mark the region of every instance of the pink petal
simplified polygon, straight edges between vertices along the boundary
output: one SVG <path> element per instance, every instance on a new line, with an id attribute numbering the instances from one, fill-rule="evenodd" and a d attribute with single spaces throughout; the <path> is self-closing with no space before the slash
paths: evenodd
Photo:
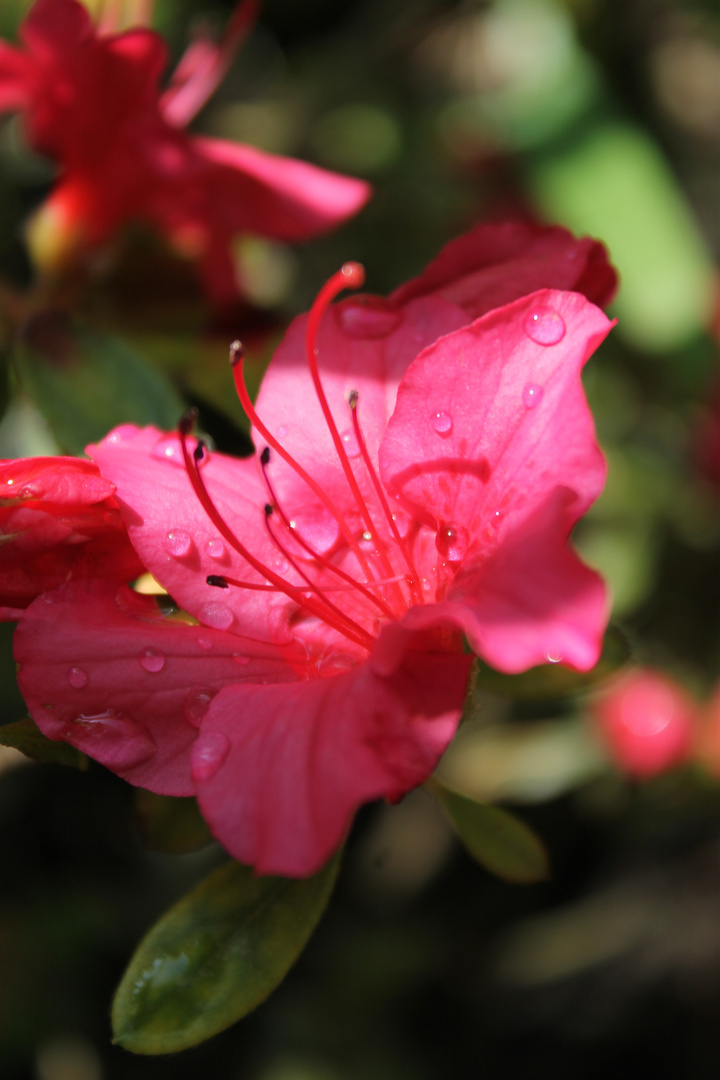
<path id="1" fill-rule="evenodd" d="M 283 686 L 235 686 L 222 690 L 212 702 L 193 753 L 193 773 L 200 807 L 214 834 L 234 857 L 261 872 L 301 877 L 319 869 L 340 844 L 359 805 L 382 796 L 394 801 L 427 778 L 455 732 L 462 711 L 469 668 L 469 657 L 410 653 L 389 679 L 377 676 L 367 662 L 342 675 Z"/>
<path id="2" fill-rule="evenodd" d="M 476 650 L 502 670 L 516 671 L 556 654 L 580 669 L 590 667 L 597 659 L 600 635 L 607 615 L 604 591 L 597 575 L 583 567 L 565 545 L 572 527 L 604 487 L 605 468 L 580 380 L 581 367 L 612 326 L 603 313 L 578 294 L 543 291 L 492 312 L 470 326 L 445 337 L 421 354 L 408 370 L 398 390 L 397 405 L 379 452 L 384 483 L 417 518 L 439 531 L 434 562 L 441 564 L 446 553 L 441 542 L 450 529 L 456 538 L 454 553 L 449 558 L 447 602 Z M 437 416 L 450 417 L 450 430 L 436 431 Z M 532 334 L 555 344 L 538 344 Z"/>
<path id="3" fill-rule="evenodd" d="M 371 187 L 363 181 L 334 173 L 295 159 L 269 154 L 252 147 L 223 140 L 195 138 L 193 144 L 200 157 L 213 168 L 208 173 L 208 216 L 225 223 L 225 236 L 242 231 L 276 239 L 298 241 L 331 229 L 359 211 L 370 197 Z"/>
<path id="4" fill-rule="evenodd" d="M 617 286 L 617 275 L 608 261 L 605 246 L 588 238 L 577 239 L 564 228 L 542 226 L 521 222 L 494 223 L 481 225 L 448 244 L 419 277 L 402 286 L 393 293 L 391 299 L 403 305 L 412 299 L 436 293 L 461 306 L 473 319 L 542 287 L 578 291 L 600 307 L 610 303 Z"/>
<path id="5" fill-rule="evenodd" d="M 59 53 L 76 48 L 79 43 L 94 36 L 95 32 L 87 9 L 77 0 L 37 0 L 32 6 L 20 28 L 20 37 L 27 49 L 31 52 L 42 62 L 53 61 Z"/>
<path id="6" fill-rule="evenodd" d="M 96 465 L 87 460 L 70 457 L 37 457 L 0 461 L 0 499 L 40 500 L 57 504 L 74 505 L 89 505 L 98 503 L 112 496 L 114 492 L 114 486 L 101 476 Z"/>
<path id="7" fill-rule="evenodd" d="M 244 638 L 163 618 L 153 600 L 123 588 L 119 594 L 96 581 L 91 584 L 66 586 L 36 601 L 25 611 L 15 635 L 15 657 L 20 666 L 19 685 L 34 719 L 48 737 L 71 743 L 131 782 L 162 794 L 192 795 L 190 752 L 203 716 L 214 694 L 223 686 L 248 680 L 296 678 L 295 672 L 277 651 Z"/>
<path id="8" fill-rule="evenodd" d="M 266 641 L 289 641 L 285 612 L 289 602 L 283 593 L 245 590 L 241 588 L 219 589 L 205 583 L 210 574 L 263 585 L 265 581 L 218 533 L 194 493 L 184 467 L 178 437 L 152 428 L 140 429 L 127 425 L 111 433 L 103 442 L 88 449 L 106 477 L 116 485 L 117 495 L 130 538 L 146 567 L 182 607 L 207 625 L 243 631 Z M 259 477 L 256 459 L 234 459 L 213 452 L 201 472 L 217 508 L 237 537 L 271 570 L 282 557 L 269 537 L 264 511 L 269 496 Z"/>
<path id="9" fill-rule="evenodd" d="M 403 310 L 379 298 L 358 296 L 332 306 L 321 324 L 318 347 L 321 382 L 339 432 L 349 452 L 354 472 L 366 499 L 372 504 L 375 498 L 370 479 L 358 451 L 348 399 L 350 391 L 358 392 L 357 412 L 362 435 L 372 461 L 377 468 L 377 452 L 388 421 L 394 409 L 399 381 L 418 352 L 443 334 L 462 326 L 466 318 L 462 310 L 435 297 L 411 303 Z M 306 316 L 295 319 L 269 365 L 256 402 L 257 413 L 286 450 L 311 474 L 345 516 L 355 520 L 359 514 L 351 495 L 309 373 L 305 349 Z M 268 469 L 281 504 L 294 515 L 305 507 L 322 511 L 306 483 L 274 452 Z M 266 441 L 255 432 L 256 447 L 262 451 Z"/>
<path id="10" fill-rule="evenodd" d="M 26 107 L 29 102 L 32 86 L 33 65 L 29 58 L 4 42 L 0 41 L 0 112 L 13 111 Z"/>

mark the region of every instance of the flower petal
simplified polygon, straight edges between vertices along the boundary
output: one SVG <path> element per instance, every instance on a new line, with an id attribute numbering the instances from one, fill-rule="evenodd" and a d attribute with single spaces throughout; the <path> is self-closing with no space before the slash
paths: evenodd
<path id="1" fill-rule="evenodd" d="M 464 702 L 470 657 L 409 653 L 388 679 L 377 675 L 367 662 L 344 674 L 283 686 L 233 686 L 221 691 L 210 706 L 192 757 L 199 805 L 213 833 L 234 857 L 261 872 L 300 877 L 317 871 L 339 845 L 358 806 L 379 796 L 395 800 L 428 777 L 456 730 Z"/>
<path id="2" fill-rule="evenodd" d="M 212 574 L 264 586 L 265 580 L 221 537 L 193 491 L 183 463 L 179 438 L 150 427 L 140 429 L 129 424 L 117 429 L 99 444 L 87 449 L 114 485 L 131 541 L 147 569 L 166 588 L 180 606 L 207 625 L 226 630 L 242 627 L 243 631 L 265 641 L 289 641 L 284 614 L 289 602 L 283 593 L 239 588 L 221 589 L 207 584 L 206 578 Z M 283 557 L 270 539 L 263 509 L 269 498 L 260 480 L 256 459 L 236 459 L 212 452 L 200 470 L 216 506 L 235 535 L 271 570 Z"/>
<path id="3" fill-rule="evenodd" d="M 610 302 L 617 288 L 617 275 L 602 244 L 588 238 L 578 239 L 561 227 L 546 227 L 520 221 L 483 224 L 448 244 L 419 277 L 402 286 L 393 293 L 391 299 L 401 304 L 422 296 L 437 294 L 464 308 L 470 317 L 476 318 L 495 308 L 542 288 L 551 288 L 578 291 L 600 307 Z"/>
<path id="4" fill-rule="evenodd" d="M 245 680 L 297 678 L 296 672 L 276 649 L 233 635 L 165 618 L 153 599 L 123 588 L 119 593 L 98 582 L 67 585 L 34 602 L 23 615 L 15 635 L 15 657 L 20 666 L 18 683 L 35 721 L 48 737 L 67 741 L 133 783 L 162 794 L 192 795 L 190 751 L 203 715 L 215 693 L 223 686 Z"/>

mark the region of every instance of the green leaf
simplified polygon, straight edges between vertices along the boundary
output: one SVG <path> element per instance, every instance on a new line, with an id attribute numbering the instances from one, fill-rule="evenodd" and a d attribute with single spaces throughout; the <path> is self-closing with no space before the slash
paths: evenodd
<path id="1" fill-rule="evenodd" d="M 181 854 L 199 850 L 212 842 L 213 838 L 202 817 L 194 798 L 181 798 L 159 795 L 143 789 L 138 789 L 135 796 L 135 808 L 142 840 L 147 848 L 154 851 Z"/>
<path id="2" fill-rule="evenodd" d="M 217 870 L 165 914 L 142 941 L 121 981 L 114 1001 L 112 1016 L 115 1042 L 134 1053 L 155 1054 L 175 1052 L 197 1044 L 230 1026 L 260 1004 L 279 984 L 298 957 L 324 911 L 337 874 L 339 860 L 337 856 L 315 876 L 299 880 L 255 876 L 252 870 L 231 861 Z"/>
<path id="3" fill-rule="evenodd" d="M 0 727 L 0 744 L 17 749 L 27 756 L 39 762 L 60 764 L 85 770 L 88 766 L 88 760 L 85 755 L 65 742 L 52 740 L 46 737 L 31 718 L 27 718 Z"/>
<path id="4" fill-rule="evenodd" d="M 518 675 L 503 674 L 478 661 L 476 665 L 476 689 L 515 699 L 530 700 L 557 698 L 585 690 L 606 679 L 630 659 L 630 649 L 627 641 L 618 629 L 611 626 L 606 633 L 601 657 L 597 665 L 588 672 L 581 672 L 559 663 L 552 663 L 532 668 Z"/>
<path id="5" fill-rule="evenodd" d="M 149 365 L 125 343 L 108 335 L 79 329 L 62 318 L 53 321 L 48 317 L 31 323 L 24 341 L 17 350 L 17 368 L 19 379 L 47 421 L 63 450 L 80 455 L 87 444 L 101 438 L 114 426 L 128 421 L 140 425 L 153 424 L 166 429 L 174 428 L 185 407 L 181 399 L 167 378 Z"/>
<path id="6" fill-rule="evenodd" d="M 507 881 L 517 883 L 531 883 L 547 879 L 550 875 L 546 851 L 538 837 L 520 820 L 506 811 L 490 804 L 474 801 L 446 787 L 433 778 L 429 786 L 447 815 L 466 849 L 486 869 Z"/>

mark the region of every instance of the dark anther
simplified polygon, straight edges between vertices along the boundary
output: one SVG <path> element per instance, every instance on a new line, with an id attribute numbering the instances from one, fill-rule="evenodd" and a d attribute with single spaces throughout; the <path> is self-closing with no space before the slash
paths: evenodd
<path id="1" fill-rule="evenodd" d="M 273 507 L 272 505 L 268 503 L 269 504 L 265 504 L 264 510 L 266 517 L 268 517 L 272 515 L 273 511 Z"/>
<path id="2" fill-rule="evenodd" d="M 348 398 L 348 402 L 351 409 L 355 409 L 357 405 L 359 394 L 357 390 L 352 390 L 349 394 Z"/>
<path id="3" fill-rule="evenodd" d="M 200 439 L 193 453 L 194 460 L 198 462 L 202 461 L 205 455 L 206 445 L 204 440 Z"/>
<path id="4" fill-rule="evenodd" d="M 194 406 L 186 411 L 179 421 L 178 428 L 181 435 L 189 435 L 197 420 L 198 416 L 198 411 Z"/>
<path id="5" fill-rule="evenodd" d="M 231 366 L 235 366 L 244 356 L 244 348 L 240 340 L 234 340 L 230 346 L 229 353 L 229 357 Z"/>
<path id="6" fill-rule="evenodd" d="M 267 445 L 261 453 L 260 458 L 261 465 L 266 466 L 269 464 L 270 458 L 270 449 Z"/>
<path id="7" fill-rule="evenodd" d="M 217 575 L 209 575 L 206 579 L 206 583 L 211 586 L 225 589 L 229 588 L 228 583 L 224 577 Z"/>

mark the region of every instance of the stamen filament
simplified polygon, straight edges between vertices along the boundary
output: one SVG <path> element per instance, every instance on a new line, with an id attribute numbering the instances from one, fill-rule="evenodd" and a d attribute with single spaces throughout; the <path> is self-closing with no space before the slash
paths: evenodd
<path id="1" fill-rule="evenodd" d="M 313 548 L 302 536 L 298 530 L 292 528 L 290 522 L 279 503 L 267 472 L 267 463 L 261 455 L 261 465 L 264 479 L 274 506 L 283 523 L 293 537 L 313 558 L 321 563 L 325 569 L 330 570 L 351 586 L 361 592 L 364 596 L 378 607 L 381 612 L 389 618 L 394 618 L 393 613 L 383 600 L 377 597 L 363 584 L 357 581 L 349 574 L 336 565 L 329 559 Z M 379 585 L 386 584 L 386 582 L 373 581 L 373 587 Z"/>
<path id="2" fill-rule="evenodd" d="M 255 557 L 237 538 L 217 509 L 211 499 L 197 465 L 187 448 L 187 438 L 189 431 L 188 419 L 184 417 L 179 426 L 179 433 L 185 466 L 188 477 L 198 498 L 213 524 L 227 541 L 257 572 L 268 579 L 278 590 L 286 595 L 308 613 L 322 620 L 354 643 L 371 650 L 374 643 L 372 636 L 360 628 L 360 637 L 354 632 L 349 631 L 345 624 L 337 624 L 335 618 L 328 618 L 325 610 L 314 601 L 304 596 L 303 592 L 290 584 Z"/>
<path id="3" fill-rule="evenodd" d="M 321 383 L 317 361 L 317 337 L 320 323 L 332 300 L 344 289 L 361 287 L 365 279 L 364 269 L 359 263 L 348 262 L 322 288 L 310 310 L 306 330 L 306 353 L 308 365 L 322 411 L 347 481 L 367 529 L 373 536 L 377 535 L 377 530 L 356 479 Z M 379 553 L 386 569 L 392 574 L 392 567 L 384 552 L 379 548 Z"/>
<path id="4" fill-rule="evenodd" d="M 256 412 L 248 394 L 244 379 L 244 360 L 242 348 L 239 342 L 231 344 L 230 356 L 235 385 L 239 400 L 251 423 L 264 439 L 309 486 L 339 525 L 347 542 L 355 554 L 366 577 L 371 580 L 374 576 L 347 523 L 325 491 L 285 449 L 272 434 L 262 421 Z"/>
<path id="5" fill-rule="evenodd" d="M 360 426 L 357 408 L 358 395 L 355 390 L 350 396 L 349 404 L 351 409 L 354 432 L 362 457 L 373 484 L 391 530 L 410 572 L 410 587 L 415 603 L 422 604 L 422 599 L 418 579 L 417 571 L 405 541 L 401 536 L 386 497 L 382 483 L 373 466 Z"/>
<path id="6" fill-rule="evenodd" d="M 324 590 L 320 590 L 316 584 L 296 561 L 287 549 L 274 534 L 270 526 L 270 513 L 266 513 L 265 520 L 268 533 L 275 544 L 312 591 L 318 595 L 331 611 L 345 623 L 360 634 L 364 633 L 363 628 L 325 596 Z"/>

